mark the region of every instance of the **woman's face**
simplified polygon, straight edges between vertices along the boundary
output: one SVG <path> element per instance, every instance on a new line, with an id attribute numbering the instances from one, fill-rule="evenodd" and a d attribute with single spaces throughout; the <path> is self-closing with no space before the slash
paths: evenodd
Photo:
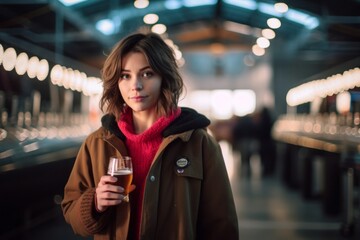
<path id="1" fill-rule="evenodd" d="M 131 52 L 123 57 L 122 62 L 120 78 L 118 82 L 118 86 L 121 94 L 127 106 L 131 108 L 134 112 L 138 112 L 145 111 L 151 112 L 156 110 L 156 106 L 160 95 L 162 78 L 152 70 L 144 54 L 137 52 Z"/>

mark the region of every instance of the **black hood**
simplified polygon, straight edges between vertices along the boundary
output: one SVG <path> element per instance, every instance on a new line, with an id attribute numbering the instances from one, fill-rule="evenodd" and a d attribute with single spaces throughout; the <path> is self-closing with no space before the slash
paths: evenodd
<path id="1" fill-rule="evenodd" d="M 173 121 L 162 133 L 163 137 L 166 137 L 173 134 L 176 134 L 190 130 L 202 128 L 206 128 L 210 123 L 209 119 L 203 115 L 190 108 L 182 107 L 180 116 Z M 117 123 L 113 115 L 107 114 L 102 117 L 101 121 L 103 127 L 111 132 L 121 139 L 125 139 L 124 135 L 118 127 Z"/>
<path id="2" fill-rule="evenodd" d="M 173 134 L 176 134 L 190 130 L 196 129 L 203 128 L 207 127 L 210 123 L 209 119 L 203 115 L 190 108 L 181 107 L 181 115 L 172 122 L 162 133 L 163 137 L 166 137 Z"/>

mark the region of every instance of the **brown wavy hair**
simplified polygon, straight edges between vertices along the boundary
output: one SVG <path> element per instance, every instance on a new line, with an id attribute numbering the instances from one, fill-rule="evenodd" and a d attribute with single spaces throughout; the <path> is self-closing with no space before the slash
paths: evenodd
<path id="1" fill-rule="evenodd" d="M 124 104 L 125 102 L 118 87 L 118 83 L 120 76 L 123 56 L 131 52 L 139 52 L 144 54 L 153 70 L 162 77 L 161 90 L 157 106 L 157 110 L 160 115 L 168 115 L 177 108 L 179 98 L 183 90 L 183 81 L 178 70 L 178 66 L 172 48 L 168 46 L 160 36 L 154 33 L 134 33 L 124 38 L 115 45 L 105 62 L 101 72 L 103 83 L 103 94 L 100 100 L 100 109 L 105 113 L 113 114 L 118 119 L 124 111 Z"/>

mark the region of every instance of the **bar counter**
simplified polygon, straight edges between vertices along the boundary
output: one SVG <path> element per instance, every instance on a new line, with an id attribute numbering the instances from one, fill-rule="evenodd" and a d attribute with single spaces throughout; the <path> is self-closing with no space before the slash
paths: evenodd
<path id="1" fill-rule="evenodd" d="M 0 210 L 0 239 L 12 239 L 12 236 L 19 236 L 19 233 L 25 232 L 36 225 L 49 220 L 54 212 L 59 211 L 59 205 L 62 199 L 64 187 L 71 170 L 78 151 L 85 137 L 92 130 L 87 124 L 80 125 L 42 128 L 11 128 L 1 129 L 2 137 L 0 141 L 0 187 L 1 191 Z"/>
<path id="2" fill-rule="evenodd" d="M 297 183 L 301 189 L 303 196 L 306 198 L 313 197 L 314 179 L 321 177 L 322 187 L 320 193 L 323 204 L 325 214 L 337 214 L 339 211 L 342 216 L 342 227 L 340 230 L 343 235 L 351 235 L 354 231 L 354 227 L 358 225 L 354 208 L 360 204 L 355 204 L 354 189 L 359 187 L 360 157 L 360 128 L 352 118 L 352 116 L 340 116 L 332 114 L 318 114 L 314 115 L 308 114 L 288 114 L 279 117 L 274 125 L 272 133 L 274 139 L 284 146 L 284 164 L 283 175 L 286 181 L 290 181 L 295 177 L 289 176 L 294 172 L 299 175 L 296 180 L 301 179 Z M 317 158 L 321 158 L 323 163 L 321 170 L 314 170 L 314 163 Z"/>

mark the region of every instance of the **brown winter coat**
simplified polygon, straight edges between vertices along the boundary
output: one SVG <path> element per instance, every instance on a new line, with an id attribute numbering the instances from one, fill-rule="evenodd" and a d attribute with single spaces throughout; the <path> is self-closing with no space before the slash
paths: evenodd
<path id="1" fill-rule="evenodd" d="M 238 240 L 238 223 L 232 194 L 227 173 L 220 148 L 217 142 L 202 128 L 183 130 L 189 128 L 206 126 L 208 123 L 203 116 L 201 121 L 188 120 L 200 115 L 188 109 L 183 109 L 182 114 L 176 122 L 172 124 L 167 132 L 154 159 L 147 177 L 143 202 L 143 210 L 140 235 L 142 240 L 168 240 L 217 239 Z M 110 156 L 115 155 L 128 155 L 120 132 L 107 130 L 115 126 L 112 122 L 109 127 L 102 127 L 90 135 L 83 144 L 80 150 L 65 189 L 62 205 L 64 215 L 66 220 L 72 227 L 75 233 L 85 236 L 94 235 L 95 240 L 127 239 L 130 214 L 130 203 L 122 203 L 115 207 L 111 207 L 101 214 L 97 213 L 94 207 L 94 197 L 95 189 L 101 177 L 106 174 L 107 163 Z M 181 158 L 186 158 L 190 164 L 181 171 L 175 162 Z M 174 132 L 170 129 L 174 126 Z"/>

